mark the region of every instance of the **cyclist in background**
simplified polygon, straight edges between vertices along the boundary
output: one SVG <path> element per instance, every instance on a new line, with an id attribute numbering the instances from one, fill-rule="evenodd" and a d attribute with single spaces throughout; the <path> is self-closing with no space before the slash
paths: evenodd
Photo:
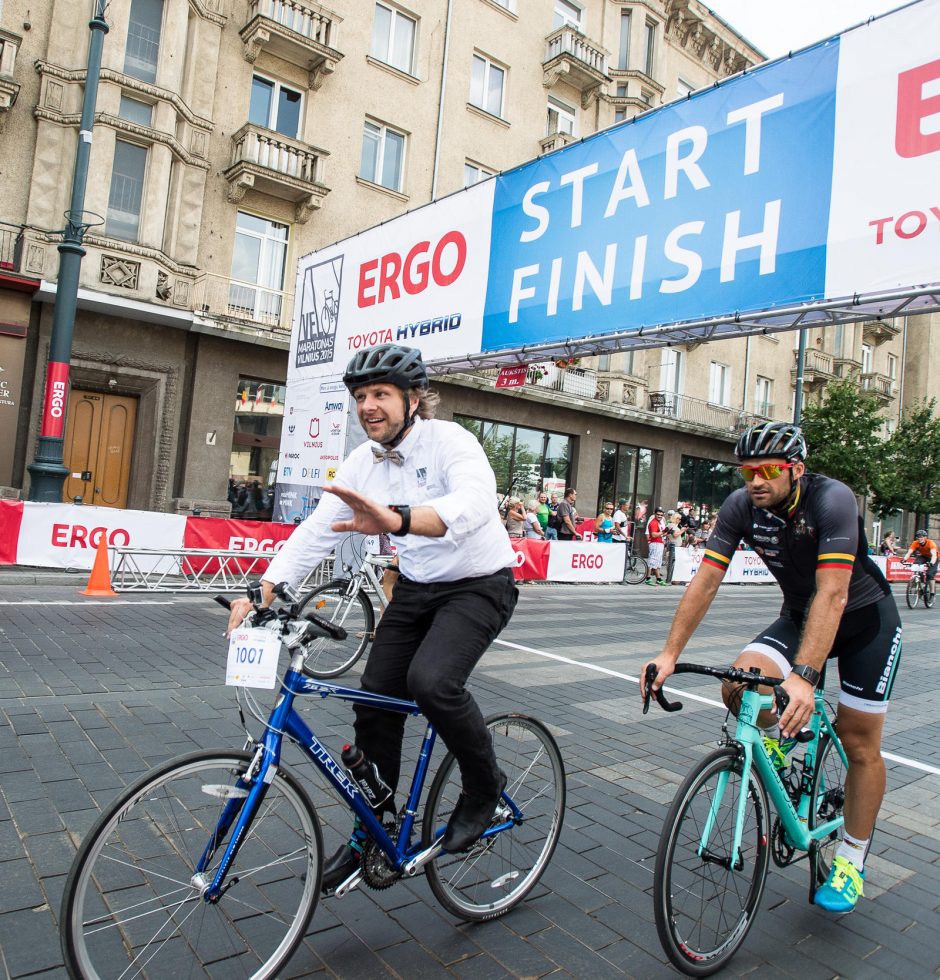
<path id="1" fill-rule="evenodd" d="M 359 421 L 368 438 L 342 464 L 315 511 L 296 530 L 270 564 L 262 582 L 265 606 L 270 605 L 277 582 L 298 583 L 350 530 L 366 534 L 389 533 L 398 540 L 399 572 L 392 599 L 379 622 L 361 684 L 363 690 L 415 701 L 458 761 L 464 786 L 443 838 L 443 850 L 452 853 L 468 849 L 490 824 L 506 782 L 496 760 L 490 735 L 478 706 L 464 686 L 472 670 L 511 616 L 518 596 L 513 574 L 515 555 L 498 513 L 495 475 L 477 439 L 459 424 L 432 419 L 438 396 L 427 390 L 428 378 L 419 350 L 387 343 L 355 354 L 345 370 L 344 381 L 354 400 Z M 355 708 L 356 743 L 394 792 L 398 782 L 405 715 L 359 704 Z M 323 891 L 333 890 L 359 868 L 366 836 L 357 822 L 350 838 L 324 865 Z M 236 627 L 252 609 L 248 599 L 233 601 L 229 629 Z M 394 812 L 393 797 L 385 807 Z"/>
<path id="2" fill-rule="evenodd" d="M 815 894 L 815 903 L 832 912 L 851 912 L 863 892 L 865 858 L 886 785 L 886 772 L 880 749 L 886 711 L 901 654 L 901 626 L 897 608 L 886 580 L 869 556 L 866 536 L 853 491 L 843 483 L 805 470 L 806 445 L 800 427 L 777 421 L 751 426 L 739 439 L 736 451 L 745 485 L 726 498 L 707 543 L 702 563 L 680 602 L 662 653 L 652 662 L 658 671 L 652 687 L 657 691 L 671 674 L 681 653 L 710 606 L 741 538 L 755 549 L 779 584 L 785 598 L 779 617 L 744 648 L 734 665 L 781 678 L 789 703 L 778 720 L 773 712 L 763 712 L 757 721 L 765 731 L 764 743 L 778 768 L 785 768 L 794 740 L 814 711 L 814 691 L 827 658 L 837 658 L 841 683 L 836 726 L 849 761 L 845 784 L 844 829 L 828 880 Z M 735 708 L 738 691 L 728 686 L 723 692 L 726 703 Z"/>
<path id="3" fill-rule="evenodd" d="M 927 585 L 930 595 L 936 595 L 936 578 L 938 563 L 938 551 L 936 543 L 927 537 L 927 530 L 919 529 L 902 561 L 908 562 L 913 556 L 916 564 L 926 565 L 926 573 Z"/>

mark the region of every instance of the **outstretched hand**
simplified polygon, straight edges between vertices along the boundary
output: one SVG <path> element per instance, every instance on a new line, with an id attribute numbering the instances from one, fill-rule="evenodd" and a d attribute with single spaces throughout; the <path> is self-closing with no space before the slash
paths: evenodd
<path id="1" fill-rule="evenodd" d="M 399 530 L 402 524 L 402 517 L 384 504 L 379 503 L 349 488 L 335 484 L 324 487 L 325 492 L 335 494 L 353 511 L 352 519 L 334 522 L 331 526 L 332 530 L 338 532 L 356 532 L 367 535 L 383 533 L 391 533 Z"/>

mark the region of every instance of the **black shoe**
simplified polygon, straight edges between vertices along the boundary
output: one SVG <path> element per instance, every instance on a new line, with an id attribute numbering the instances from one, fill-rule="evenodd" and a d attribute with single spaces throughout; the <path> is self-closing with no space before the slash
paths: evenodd
<path id="1" fill-rule="evenodd" d="M 329 894 L 356 871 L 361 865 L 361 852 L 355 849 L 347 843 L 341 846 L 324 864 L 321 886 L 322 893 Z"/>
<path id="2" fill-rule="evenodd" d="M 494 796 L 484 796 L 461 792 L 442 839 L 442 849 L 450 854 L 468 850 L 490 825 L 507 782 L 506 774 L 500 772 L 498 790 Z"/>

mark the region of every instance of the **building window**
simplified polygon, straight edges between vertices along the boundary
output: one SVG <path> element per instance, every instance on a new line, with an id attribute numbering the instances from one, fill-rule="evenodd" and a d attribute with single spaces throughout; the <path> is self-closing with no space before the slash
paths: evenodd
<path id="1" fill-rule="evenodd" d="M 863 374 L 871 373 L 873 369 L 873 347 L 867 344 L 862 344 L 862 366 L 861 370 Z"/>
<path id="2" fill-rule="evenodd" d="M 741 485 L 738 470 L 734 464 L 710 459 L 682 455 L 680 466 L 679 499 L 681 503 L 689 505 L 694 516 L 702 520 L 717 512 L 727 496 Z"/>
<path id="3" fill-rule="evenodd" d="M 634 371 L 635 351 L 631 349 L 626 351 L 621 354 L 621 370 L 628 375 L 634 375 Z"/>
<path id="4" fill-rule="evenodd" d="M 725 406 L 729 404 L 730 366 L 713 361 L 710 362 L 709 403 Z"/>
<path id="5" fill-rule="evenodd" d="M 892 382 L 897 381 L 897 374 L 898 360 L 897 356 L 889 354 L 887 357 L 887 373 Z"/>
<path id="6" fill-rule="evenodd" d="M 302 98 L 301 93 L 282 85 L 278 82 L 255 75 L 252 79 L 249 112 L 249 123 L 272 130 L 294 139 L 299 138 L 301 126 Z"/>
<path id="7" fill-rule="evenodd" d="M 663 348 L 661 353 L 660 370 L 660 388 L 663 393 L 674 396 L 680 394 L 682 390 L 684 359 L 681 351 L 667 348 Z M 675 399 L 672 398 L 672 409 L 675 410 Z"/>
<path id="8" fill-rule="evenodd" d="M 405 148 L 405 135 L 380 124 L 366 120 L 364 127 L 360 176 L 367 180 L 395 191 L 401 191 Z"/>
<path id="9" fill-rule="evenodd" d="M 652 93 L 642 88 L 639 98 L 640 101 L 648 106 L 652 104 L 653 97 Z"/>
<path id="10" fill-rule="evenodd" d="M 655 49 L 656 21 L 646 20 L 645 25 L 644 54 L 644 71 L 647 76 L 653 77 Z"/>
<path id="11" fill-rule="evenodd" d="M 483 56 L 474 54 L 472 65 L 470 103 L 495 116 L 502 117 L 505 82 L 505 70 Z"/>
<path id="12" fill-rule="evenodd" d="M 693 85 L 680 77 L 677 81 L 676 92 L 676 99 L 682 99 L 686 98 L 696 89 Z"/>
<path id="13" fill-rule="evenodd" d="M 569 0 L 554 0 L 554 13 L 552 30 L 556 30 L 563 27 L 571 27 L 579 31 L 581 30 L 581 21 L 583 14 L 582 8 Z"/>
<path id="14" fill-rule="evenodd" d="M 525 500 L 531 498 L 541 490 L 548 492 L 559 491 L 559 499 L 568 479 L 571 454 L 571 438 L 565 435 L 489 421 L 455 414 L 454 420 L 474 434 L 481 443 L 496 476 L 497 490 L 500 496 L 511 492 Z"/>
<path id="15" fill-rule="evenodd" d="M 621 9 L 620 30 L 617 65 L 618 69 L 626 71 L 629 67 L 631 20 L 631 11 L 626 9 Z"/>
<path id="16" fill-rule="evenodd" d="M 244 212 L 238 212 L 227 313 L 231 316 L 250 320 L 270 326 L 280 326 L 283 302 L 283 288 L 286 265 L 289 230 L 287 226 Z"/>
<path id="17" fill-rule="evenodd" d="M 759 375 L 756 379 L 754 402 L 754 410 L 755 414 L 768 418 L 772 417 L 774 412 L 773 399 L 773 380 Z"/>
<path id="18" fill-rule="evenodd" d="M 616 109 L 614 115 L 614 122 L 619 123 L 625 121 L 626 117 L 626 111 L 623 109 Z"/>
<path id="19" fill-rule="evenodd" d="M 376 3 L 371 52 L 373 57 L 406 73 L 413 74 L 415 41 L 417 24 L 416 20 L 393 8 Z"/>
<path id="20" fill-rule="evenodd" d="M 611 355 L 608 353 L 598 355 L 597 371 L 610 371 L 611 367 Z"/>
<path id="21" fill-rule="evenodd" d="M 237 519 L 271 520 L 273 497 L 277 471 L 286 389 L 285 385 L 244 377 L 238 380 L 235 401 L 235 415 L 230 460 L 228 499 L 232 507 L 232 517 Z M 291 482 L 291 476 L 286 473 L 284 482 Z"/>
<path id="22" fill-rule="evenodd" d="M 493 175 L 493 171 L 488 170 L 476 164 L 466 161 L 464 167 L 464 187 L 470 187 Z"/>
<path id="23" fill-rule="evenodd" d="M 130 10 L 124 69 L 126 74 L 147 82 L 154 82 L 156 77 L 163 12 L 163 0 L 132 0 Z"/>
<path id="24" fill-rule="evenodd" d="M 547 135 L 552 135 L 556 133 L 562 133 L 574 135 L 576 127 L 576 109 L 552 97 L 549 96 L 547 110 Z"/>
<path id="25" fill-rule="evenodd" d="M 632 535 L 634 521 L 642 524 L 651 513 L 650 505 L 656 483 L 657 455 L 652 449 L 606 441 L 603 441 L 598 486 L 599 494 L 595 512 L 600 512 L 605 501 L 612 501 L 616 506 L 621 499 L 627 501 L 624 510 L 630 520 L 627 533 Z"/>
<path id="26" fill-rule="evenodd" d="M 138 238 L 142 198 L 148 151 L 144 147 L 116 139 L 106 226 L 106 235 L 129 242 L 136 242 Z"/>
<path id="27" fill-rule="evenodd" d="M 152 114 L 153 108 L 150 104 L 122 95 L 120 101 L 118 114 L 120 118 L 136 124 L 148 127 L 152 126 Z"/>

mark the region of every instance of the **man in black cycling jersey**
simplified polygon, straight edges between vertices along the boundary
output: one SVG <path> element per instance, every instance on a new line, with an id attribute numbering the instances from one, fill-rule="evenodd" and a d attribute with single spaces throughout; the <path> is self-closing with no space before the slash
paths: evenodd
<path id="1" fill-rule="evenodd" d="M 652 662 L 658 670 L 653 686 L 657 691 L 673 671 L 680 654 L 710 606 L 734 552 L 742 538 L 758 552 L 783 591 L 784 601 L 779 618 L 747 645 L 734 664 L 782 678 L 789 703 L 779 720 L 769 711 L 759 718 L 771 756 L 782 769 L 795 737 L 814 711 L 814 690 L 827 657 L 838 658 L 840 682 L 837 728 L 848 757 L 844 832 L 827 882 L 816 892 L 815 903 L 832 912 L 850 912 L 863 892 L 865 856 L 885 789 L 886 773 L 880 750 L 885 714 L 901 653 L 901 627 L 897 607 L 883 575 L 869 557 L 866 537 L 853 492 L 843 483 L 805 470 L 806 445 L 799 426 L 772 421 L 748 428 L 735 447 L 745 486 L 731 494 L 722 505 L 699 570 L 679 603 L 663 652 Z M 733 689 L 723 691 L 726 703 L 733 702 Z"/>

